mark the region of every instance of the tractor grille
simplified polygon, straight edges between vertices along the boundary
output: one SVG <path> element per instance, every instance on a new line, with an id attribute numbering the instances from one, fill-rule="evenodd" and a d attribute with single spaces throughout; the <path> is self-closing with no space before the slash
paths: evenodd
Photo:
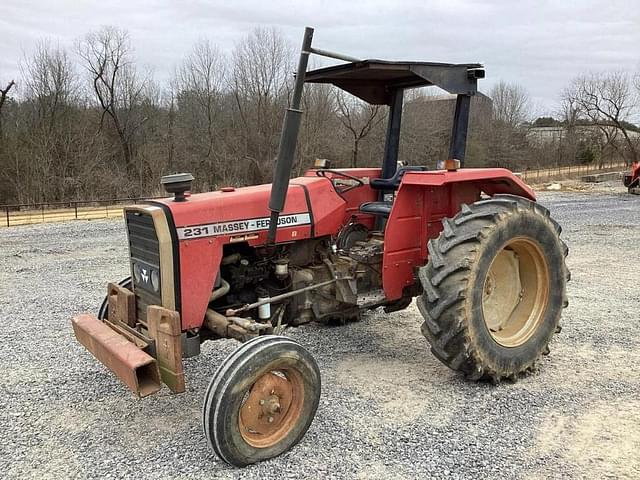
<path id="1" fill-rule="evenodd" d="M 147 306 L 152 305 L 162 305 L 160 277 L 160 259 L 159 244 L 152 217 L 148 214 L 137 211 L 127 211 L 126 215 L 132 276 L 136 303 L 137 318 L 146 322 L 147 317 Z"/>

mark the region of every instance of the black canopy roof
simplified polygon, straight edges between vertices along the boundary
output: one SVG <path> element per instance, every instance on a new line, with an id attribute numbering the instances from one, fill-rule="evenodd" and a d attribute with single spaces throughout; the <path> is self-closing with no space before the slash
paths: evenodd
<path id="1" fill-rule="evenodd" d="M 307 72 L 305 76 L 305 82 L 316 83 L 330 83 L 354 95 L 371 104 L 391 105 L 393 91 L 399 88 L 412 88 L 433 85 L 439 87 L 452 94 L 461 94 L 474 95 L 477 90 L 477 78 L 484 78 L 484 67 L 480 64 L 456 64 L 425 62 L 396 62 L 371 59 L 323 68 Z"/>

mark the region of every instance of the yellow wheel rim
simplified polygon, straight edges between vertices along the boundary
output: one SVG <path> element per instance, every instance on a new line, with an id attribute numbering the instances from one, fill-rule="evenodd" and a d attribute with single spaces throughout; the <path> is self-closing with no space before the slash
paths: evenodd
<path id="1" fill-rule="evenodd" d="M 549 296 L 549 270 L 546 261 L 538 244 L 531 239 L 519 237 L 511 240 L 501 249 L 492 262 L 484 282 L 482 307 L 485 323 L 493 339 L 499 344 L 506 347 L 517 347 L 527 342 L 540 326 L 543 321 Z"/>

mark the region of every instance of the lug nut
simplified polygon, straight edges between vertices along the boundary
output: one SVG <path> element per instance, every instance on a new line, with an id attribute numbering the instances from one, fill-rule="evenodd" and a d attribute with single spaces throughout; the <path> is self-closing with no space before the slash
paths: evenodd
<path id="1" fill-rule="evenodd" d="M 260 405 L 264 405 L 265 404 L 265 400 L 263 399 L 261 399 L 259 403 Z"/>
<path id="2" fill-rule="evenodd" d="M 274 417 L 268 417 L 268 422 L 271 423 L 272 423 L 274 419 L 272 418 Z"/>

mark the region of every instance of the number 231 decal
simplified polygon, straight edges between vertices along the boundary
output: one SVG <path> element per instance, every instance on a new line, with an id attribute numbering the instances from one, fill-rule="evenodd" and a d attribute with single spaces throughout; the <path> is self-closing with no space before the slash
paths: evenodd
<path id="1" fill-rule="evenodd" d="M 244 220 L 240 220 L 202 225 L 189 227 L 181 227 L 177 229 L 179 240 L 212 236 L 229 235 L 266 230 L 269 226 L 269 217 Z M 310 224 L 310 214 L 305 212 L 305 213 L 283 215 L 278 218 L 278 227 L 290 227 Z"/>

